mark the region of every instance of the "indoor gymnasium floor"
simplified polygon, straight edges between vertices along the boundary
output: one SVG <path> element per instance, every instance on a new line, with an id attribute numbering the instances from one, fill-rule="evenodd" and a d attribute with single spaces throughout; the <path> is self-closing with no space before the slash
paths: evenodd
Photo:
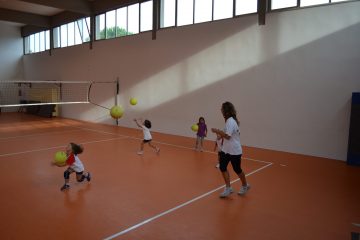
<path id="1" fill-rule="evenodd" d="M 252 187 L 245 197 L 234 193 L 226 199 L 220 199 L 219 194 L 223 189 L 223 181 L 219 172 L 215 167 L 217 160 L 213 142 L 206 142 L 206 152 L 197 152 L 192 149 L 196 139 L 153 133 L 154 144 L 162 148 L 159 156 L 146 145 L 144 156 L 136 155 L 143 133 L 138 129 L 131 129 L 58 118 L 47 119 L 20 113 L 1 113 L 0 118 L 0 239 L 128 239 L 164 240 L 239 239 L 248 240 L 309 239 L 351 239 L 351 232 L 360 232 L 360 186 L 360 168 L 347 166 L 345 162 L 274 151 L 244 147 L 242 166 Z M 79 156 L 92 176 L 91 182 L 76 183 L 74 174 L 70 178 L 71 189 L 61 192 L 64 168 L 50 165 L 56 151 L 64 150 L 69 142 L 82 143 L 86 151 Z M 240 184 L 231 168 L 230 170 L 235 190 L 239 190 Z"/>

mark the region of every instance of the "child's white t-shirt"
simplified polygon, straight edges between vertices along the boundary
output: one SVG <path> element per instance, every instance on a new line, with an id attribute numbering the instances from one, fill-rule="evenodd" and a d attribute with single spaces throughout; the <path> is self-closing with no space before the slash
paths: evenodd
<path id="1" fill-rule="evenodd" d="M 74 163 L 70 165 L 70 169 L 71 168 L 76 172 L 80 172 L 84 171 L 84 166 L 83 164 L 77 155 L 74 155 L 74 159 L 75 159 Z"/>
<path id="2" fill-rule="evenodd" d="M 242 154 L 242 149 L 240 141 L 240 133 L 238 125 L 234 118 L 231 117 L 226 120 L 224 131 L 226 135 L 230 136 L 230 139 L 228 139 L 224 138 L 223 146 L 222 147 L 222 151 L 231 155 L 238 155 Z"/>
<path id="3" fill-rule="evenodd" d="M 151 134 L 149 129 L 143 125 L 142 126 L 144 138 L 144 140 L 151 140 L 152 138 Z"/>

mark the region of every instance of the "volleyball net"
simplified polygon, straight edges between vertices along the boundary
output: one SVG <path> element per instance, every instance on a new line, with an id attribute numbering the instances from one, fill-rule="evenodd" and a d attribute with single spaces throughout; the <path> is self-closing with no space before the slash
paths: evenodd
<path id="1" fill-rule="evenodd" d="M 74 104 L 91 103 L 100 107 L 108 109 L 108 107 L 103 106 L 91 100 L 95 94 L 91 92 L 98 88 L 94 85 L 107 85 L 111 84 L 110 88 L 112 93 L 115 93 L 115 97 L 119 92 L 119 80 L 108 82 L 80 81 L 51 81 L 53 80 L 36 81 L 12 80 L 10 81 L 0 81 L 0 108 L 13 107 L 21 107 L 41 105 L 53 105 Z M 115 83 L 115 87 L 111 85 Z"/>

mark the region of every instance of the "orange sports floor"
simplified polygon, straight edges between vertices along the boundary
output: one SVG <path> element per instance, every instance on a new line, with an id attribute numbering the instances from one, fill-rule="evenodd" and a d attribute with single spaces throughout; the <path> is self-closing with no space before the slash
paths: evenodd
<path id="1" fill-rule="evenodd" d="M 360 168 L 347 166 L 345 162 L 254 148 L 244 147 L 242 166 L 252 187 L 245 197 L 233 193 L 228 199 L 219 199 L 223 186 L 222 176 L 216 168 L 217 156 L 213 150 L 214 142 L 206 142 L 206 152 L 197 152 L 192 149 L 196 139 L 153 133 L 153 143 L 161 148 L 160 156 L 155 154 L 147 145 L 143 156 L 136 155 L 143 133 L 138 130 L 58 118 L 46 119 L 20 113 L 0 113 L 0 239 L 88 239 L 117 239 L 178 240 L 240 239 L 244 240 L 313 239 L 351 239 L 351 232 L 360 232 Z M 79 156 L 92 176 L 91 182 L 76 183 L 74 174 L 70 178 L 71 189 L 61 192 L 64 168 L 50 165 L 56 151 L 64 150 L 69 142 L 82 143 L 85 149 L 84 153 Z M 239 190 L 240 184 L 231 168 L 230 170 L 235 190 Z"/>

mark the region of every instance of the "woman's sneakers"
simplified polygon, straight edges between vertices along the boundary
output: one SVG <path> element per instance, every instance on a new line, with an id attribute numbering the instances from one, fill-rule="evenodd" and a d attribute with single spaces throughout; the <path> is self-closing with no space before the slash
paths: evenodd
<path id="1" fill-rule="evenodd" d="M 91 175 L 89 171 L 88 174 L 86 178 L 89 183 L 91 180 Z"/>
<path id="2" fill-rule="evenodd" d="M 220 198 L 224 198 L 229 196 L 232 192 L 233 194 L 233 189 L 230 187 L 225 187 L 224 191 L 220 194 Z M 251 187 L 250 184 L 245 185 L 247 186 L 242 186 L 240 187 L 240 191 L 237 193 L 240 195 L 245 195 L 250 188 Z"/>
<path id="3" fill-rule="evenodd" d="M 241 186 L 240 191 L 237 193 L 240 195 L 245 195 L 246 193 L 250 188 L 251 187 L 250 184 L 245 185 L 247 186 Z"/>
<path id="4" fill-rule="evenodd" d="M 63 191 L 68 189 L 71 187 L 67 184 L 64 184 L 61 188 L 60 190 Z"/>
<path id="5" fill-rule="evenodd" d="M 224 191 L 220 194 L 220 198 L 224 198 L 228 196 L 232 193 L 233 193 L 233 189 L 230 187 L 225 187 Z"/>

